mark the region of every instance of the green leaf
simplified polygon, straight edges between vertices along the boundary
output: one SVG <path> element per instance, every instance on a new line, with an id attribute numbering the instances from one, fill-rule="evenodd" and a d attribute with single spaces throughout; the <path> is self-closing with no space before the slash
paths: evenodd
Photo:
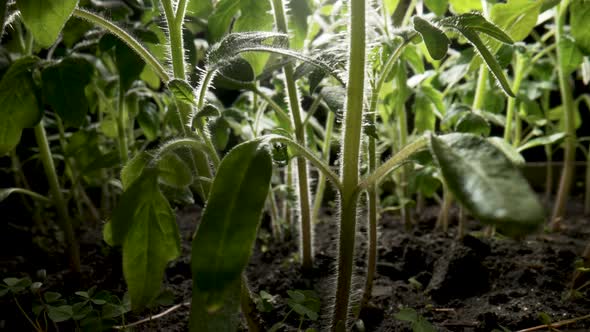
<path id="1" fill-rule="evenodd" d="M 272 169 L 272 158 L 267 148 L 258 141 L 250 141 L 239 145 L 229 152 L 221 163 L 212 185 L 207 204 L 203 213 L 200 225 L 192 243 L 192 263 L 193 289 L 203 294 L 208 311 L 215 311 L 222 305 L 223 295 L 234 282 L 238 280 L 249 259 L 269 188 Z"/>
<path id="2" fill-rule="evenodd" d="M 565 71 L 565 74 L 568 75 L 577 69 L 582 64 L 583 60 L 583 54 L 574 41 L 570 36 L 564 36 L 559 42 L 557 46 L 560 48 L 561 53 L 560 60 Z"/>
<path id="3" fill-rule="evenodd" d="M 447 26 L 453 27 L 461 32 L 471 30 L 483 33 L 505 44 L 513 44 L 514 42 L 510 36 L 508 35 L 497 26 L 487 20 L 481 15 L 477 13 L 469 13 L 453 17 L 449 17 L 442 20 L 440 22 Z"/>
<path id="4" fill-rule="evenodd" d="M 3 188 L 5 189 L 0 189 L 0 202 L 1 202 L 6 199 L 6 198 L 12 194 L 16 194 L 17 193 L 27 195 L 36 200 L 43 203 L 51 203 L 51 200 L 48 198 L 35 192 L 26 189 L 20 188 Z"/>
<path id="5" fill-rule="evenodd" d="M 395 319 L 404 321 L 413 322 L 417 321 L 418 317 L 418 313 L 414 309 L 410 308 L 403 308 L 397 313 L 393 315 Z"/>
<path id="6" fill-rule="evenodd" d="M 24 23 L 27 28 L 33 35 L 37 43 L 46 48 L 50 47 L 57 39 L 65 24 L 78 4 L 78 0 L 18 0 L 17 5 Z"/>
<path id="7" fill-rule="evenodd" d="M 447 9 L 448 5 L 448 0 L 425 0 L 424 3 L 428 9 L 438 16 L 443 16 L 445 13 Z"/>
<path id="8" fill-rule="evenodd" d="M 240 323 L 239 307 L 240 303 L 241 285 L 241 277 L 228 286 L 227 292 L 216 300 L 223 304 L 221 309 L 213 312 L 208 310 L 206 301 L 207 295 L 202 293 L 197 290 L 193 290 L 192 295 L 190 323 L 190 332 L 219 331 L 237 331 Z"/>
<path id="9" fill-rule="evenodd" d="M 42 114 L 35 92 L 35 85 L 32 75 L 32 71 L 37 64 L 39 59 L 35 57 L 23 57 L 14 62 L 2 78 L 0 82 L 0 117 L 0 156 L 10 151 L 17 145 L 20 140 L 22 129 L 35 126 L 41 120 Z"/>
<path id="10" fill-rule="evenodd" d="M 499 28 L 503 30 L 515 41 L 520 41 L 524 39 L 528 36 L 535 26 L 539 15 L 541 6 L 543 2 L 535 0 L 509 0 L 506 4 L 500 3 L 495 4 L 491 9 L 490 18 Z"/>
<path id="11" fill-rule="evenodd" d="M 137 154 L 130 160 L 126 164 L 121 171 L 121 180 L 124 192 L 132 185 L 132 183 L 140 177 L 144 169 L 147 165 L 150 160 L 150 155 L 144 151 Z"/>
<path id="12" fill-rule="evenodd" d="M 137 118 L 138 123 L 143 131 L 144 134 L 149 141 L 153 141 L 158 138 L 159 131 L 160 127 L 160 121 L 159 112 L 156 105 L 152 102 L 146 101 L 140 101 L 141 108 Z"/>
<path id="13" fill-rule="evenodd" d="M 481 116 L 472 112 L 466 112 L 459 118 L 456 124 L 455 129 L 457 132 L 477 134 L 487 136 L 490 134 L 491 130 L 490 124 Z"/>
<path id="14" fill-rule="evenodd" d="M 434 60 L 441 60 L 447 53 L 450 42 L 448 38 L 443 31 L 439 29 L 426 20 L 423 19 L 417 16 L 414 16 L 413 21 L 414 29 L 419 32 L 422 37 L 430 55 Z"/>
<path id="15" fill-rule="evenodd" d="M 233 18 L 237 13 L 240 8 L 240 0 L 220 0 L 217 4 L 212 14 L 209 16 L 208 21 L 209 38 L 212 42 L 216 42 L 220 40 L 227 31 Z M 194 0 L 190 2 L 199 2 Z"/>
<path id="16" fill-rule="evenodd" d="M 197 106 L 194 91 L 191 85 L 187 81 L 177 79 L 173 79 L 168 83 L 168 87 L 175 97 L 176 99 L 186 103 L 190 105 Z"/>
<path id="17" fill-rule="evenodd" d="M 504 154 L 514 165 L 518 166 L 522 166 L 527 162 L 524 158 L 515 147 L 507 142 L 507 141 L 500 137 L 490 137 L 486 139 L 504 153 Z"/>
<path id="18" fill-rule="evenodd" d="M 588 22 L 590 22 L 590 2 L 585 0 L 573 0 L 571 3 L 569 8 L 570 12 L 570 20 L 571 34 L 576 44 L 582 51 L 586 55 L 590 55 L 590 31 L 588 28 Z"/>
<path id="19" fill-rule="evenodd" d="M 145 62 L 138 59 L 136 53 L 125 43 L 116 37 L 110 34 L 107 34 L 102 37 L 99 43 L 101 50 L 106 51 L 114 48 L 115 63 L 119 76 L 119 81 L 123 91 L 127 91 L 131 86 L 133 82 L 139 78 L 145 66 Z"/>
<path id="20" fill-rule="evenodd" d="M 547 145 L 554 144 L 563 140 L 567 135 L 564 133 L 558 133 L 550 135 L 539 137 L 532 139 L 519 147 L 516 149 L 520 152 L 534 147 Z"/>
<path id="21" fill-rule="evenodd" d="M 226 36 L 218 43 L 212 46 L 209 51 L 207 57 L 207 65 L 209 70 L 217 70 L 223 67 L 229 66 L 236 61 L 236 58 L 241 59 L 239 55 L 245 52 L 261 52 L 281 55 L 305 62 L 316 67 L 333 76 L 343 85 L 343 81 L 334 67 L 327 64 L 319 60 L 292 50 L 284 48 L 288 40 L 288 35 L 272 32 L 242 32 L 238 33 L 231 33 Z"/>
<path id="22" fill-rule="evenodd" d="M 69 319 L 73 318 L 73 311 L 72 306 L 66 305 L 62 305 L 57 307 L 52 306 L 48 306 L 48 315 L 51 320 L 56 323 L 57 323 L 69 320 Z"/>
<path id="23" fill-rule="evenodd" d="M 211 0 L 193 0 L 188 2 L 187 9 L 187 15 L 198 17 L 207 18 L 212 11 L 213 10 L 213 6 L 211 2 Z"/>
<path id="24" fill-rule="evenodd" d="M 251 0 L 240 0 L 240 9 L 241 15 L 235 22 L 233 30 L 237 32 L 256 31 L 268 31 L 272 30 L 274 20 L 273 19 L 271 3 L 270 1 Z M 267 62 L 270 56 L 269 54 L 253 53 L 246 53 L 242 55 L 250 64 L 256 76 L 262 73 Z"/>
<path id="25" fill-rule="evenodd" d="M 470 12 L 475 11 L 481 11 L 482 9 L 482 2 L 479 0 L 449 0 L 450 5 L 453 12 L 457 14 L 461 14 Z"/>
<path id="26" fill-rule="evenodd" d="M 468 29 L 462 29 L 464 30 L 459 30 L 470 43 L 478 50 L 480 55 L 496 79 L 506 94 L 511 97 L 515 97 L 510 85 L 500 65 L 497 60 L 487 48 L 483 42 L 474 30 Z"/>
<path id="27" fill-rule="evenodd" d="M 142 308 L 146 306 L 159 295 L 161 282 L 167 263 L 180 255 L 180 240 L 174 212 L 158 187 L 158 179 L 156 170 L 146 170 L 121 197 L 120 201 L 113 213 L 111 222 L 113 239 L 114 244 L 122 244 L 123 266 L 123 271 L 129 290 L 129 294 L 133 308 Z"/>
<path id="28" fill-rule="evenodd" d="M 293 31 L 291 40 L 290 41 L 290 47 L 293 49 L 301 49 L 304 45 L 305 40 L 307 36 L 308 30 L 308 20 L 309 16 L 313 14 L 312 10 L 310 6 L 309 0 L 302 0 L 298 1 L 288 1 L 289 25 L 290 29 Z"/>
<path id="29" fill-rule="evenodd" d="M 412 328 L 413 332 L 436 332 L 436 330 L 434 326 L 427 320 L 423 317 L 422 316 L 418 316 L 418 318 L 416 322 L 412 325 Z"/>
<path id="30" fill-rule="evenodd" d="M 436 117 L 434 113 L 432 108 L 432 104 L 422 95 L 416 95 L 415 104 L 415 128 L 419 133 L 423 133 L 427 131 L 432 131 L 435 129 L 436 121 Z"/>
<path id="31" fill-rule="evenodd" d="M 438 137 L 430 136 L 430 148 L 433 155 L 451 192 L 476 218 L 485 223 L 493 224 L 506 234 L 512 236 L 521 236 L 534 231 L 543 223 L 545 217 L 542 206 L 527 182 L 516 168 L 503 152 L 481 137 L 470 134 L 451 134 Z"/>
<path id="32" fill-rule="evenodd" d="M 74 57 L 69 57 L 44 69 L 42 73 L 43 89 L 43 95 L 45 100 L 58 114 L 65 123 L 74 127 L 79 127 L 83 124 L 89 109 L 89 105 L 85 93 L 85 88 L 92 78 L 94 71 L 93 65 L 84 58 Z"/>
<path id="33" fill-rule="evenodd" d="M 193 182 L 193 177 L 190 169 L 180 157 L 175 153 L 167 153 L 158 160 L 159 179 L 166 185 L 176 188 L 183 188 L 189 185 Z"/>

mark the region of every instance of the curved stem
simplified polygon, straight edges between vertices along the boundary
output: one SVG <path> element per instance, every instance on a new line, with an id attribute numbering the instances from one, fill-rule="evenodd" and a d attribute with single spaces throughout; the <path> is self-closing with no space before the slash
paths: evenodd
<path id="1" fill-rule="evenodd" d="M 328 164 L 319 158 L 312 152 L 308 149 L 302 145 L 288 137 L 277 135 L 271 134 L 269 135 L 262 136 L 258 139 L 264 140 L 268 142 L 277 142 L 286 144 L 290 146 L 298 152 L 301 156 L 305 158 L 311 163 L 335 185 L 339 192 L 342 192 L 343 188 L 342 184 L 339 179 L 337 175 L 331 170 Z"/>
<path id="2" fill-rule="evenodd" d="M 331 331 L 345 331 L 348 319 L 349 304 L 353 266 L 356 230 L 357 200 L 356 190 L 359 179 L 359 159 L 362 130 L 364 93 L 366 47 L 365 14 L 365 0 L 351 0 L 349 7 L 350 16 L 349 29 L 350 42 L 349 47 L 347 94 L 343 133 L 343 144 L 340 163 L 341 167 L 341 175 L 343 188 L 340 199 L 340 222 L 338 262 L 338 272 L 334 307 Z"/>
<path id="3" fill-rule="evenodd" d="M 297 167 L 297 173 L 300 214 L 299 212 L 301 232 L 300 236 L 301 242 L 300 247 L 302 259 L 302 267 L 306 270 L 313 268 L 313 257 L 311 215 L 310 197 L 308 175 L 309 177 L 306 159 L 300 158 L 296 159 Z M 283 70 L 285 77 L 285 82 L 295 135 L 298 143 L 305 147 L 306 140 L 305 129 L 302 123 L 299 95 L 294 76 L 294 67 L 292 63 L 287 63 Z M 288 34 L 287 19 L 283 2 L 282 0 L 272 0 L 272 4 L 277 30 L 282 33 Z"/>
<path id="4" fill-rule="evenodd" d="M 100 16 L 83 9 L 76 8 L 73 13 L 74 16 L 87 21 L 108 31 L 123 41 L 141 57 L 156 73 L 164 82 L 170 81 L 170 76 L 157 59 L 138 41 L 130 35 L 127 32 L 108 20 Z"/>

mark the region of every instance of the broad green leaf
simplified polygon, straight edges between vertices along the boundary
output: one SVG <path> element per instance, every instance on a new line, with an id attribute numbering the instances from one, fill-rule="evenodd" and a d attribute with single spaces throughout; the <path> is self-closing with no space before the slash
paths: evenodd
<path id="1" fill-rule="evenodd" d="M 343 85 L 343 81 L 338 72 L 334 67 L 317 59 L 283 47 L 287 41 L 287 35 L 271 32 L 243 32 L 239 33 L 232 33 L 223 38 L 220 42 L 212 46 L 209 51 L 207 58 L 208 70 L 218 70 L 221 68 L 229 66 L 236 62 L 236 58 L 241 59 L 239 55 L 245 52 L 261 52 L 281 55 L 305 62 L 318 68 L 331 75 Z"/>
<path id="2" fill-rule="evenodd" d="M 197 290 L 193 290 L 192 295 L 191 310 L 189 332 L 220 331 L 237 331 L 240 321 L 239 309 L 241 294 L 241 279 L 239 278 L 228 286 L 228 291 L 217 300 L 223 303 L 221 310 L 213 312 L 207 310 L 206 295 Z"/>
<path id="3" fill-rule="evenodd" d="M 485 223 L 494 225 L 504 233 L 511 236 L 521 236 L 534 231 L 543 223 L 545 217 L 542 206 L 527 182 L 510 160 L 506 157 L 502 151 L 483 138 L 470 134 L 451 134 L 438 137 L 430 136 L 430 149 L 451 192 L 476 218 Z"/>
<path id="4" fill-rule="evenodd" d="M 173 79 L 168 83 L 168 87 L 173 94 L 177 100 L 184 102 L 190 105 L 196 106 L 196 100 L 193 88 L 189 83 L 183 80 Z"/>
<path id="5" fill-rule="evenodd" d="M 590 1 L 584 0 L 573 0 L 571 3 L 569 8 L 570 12 L 570 20 L 571 34 L 576 44 L 585 55 L 590 55 L 590 31 L 588 28 L 588 24 L 590 21 Z"/>
<path id="6" fill-rule="evenodd" d="M 35 126 L 41 120 L 42 112 L 37 99 L 35 91 L 35 85 L 32 75 L 32 71 L 37 64 L 39 59 L 35 57 L 23 57 L 14 62 L 5 74 L 0 82 L 0 124 L 0 156 L 10 151 L 17 145 L 20 140 L 22 129 Z"/>
<path id="7" fill-rule="evenodd" d="M 208 23 L 209 37 L 210 41 L 215 42 L 219 41 L 228 30 L 231 22 L 234 17 L 238 12 L 240 8 L 240 0 L 220 0 L 217 4 L 213 12 L 208 19 Z M 190 2 L 194 2 L 197 0 L 193 0 Z"/>
<path id="8" fill-rule="evenodd" d="M 140 111 L 137 117 L 137 121 L 141 128 L 148 141 L 153 141 L 158 138 L 160 127 L 160 122 L 159 113 L 156 105 L 149 101 L 140 102 Z"/>
<path id="9" fill-rule="evenodd" d="M 482 4 L 481 0 L 449 0 L 450 5 L 453 12 L 457 14 L 470 13 L 468 12 L 477 11 L 481 11 L 482 9 Z"/>
<path id="10" fill-rule="evenodd" d="M 124 166 L 121 171 L 121 180 L 124 192 L 132 185 L 132 183 L 140 177 L 144 169 L 147 165 L 150 160 L 150 155 L 144 151 L 137 154 L 130 160 Z"/>
<path id="11" fill-rule="evenodd" d="M 234 31 L 238 32 L 255 31 L 271 31 L 273 26 L 273 15 L 271 14 L 272 10 L 270 1 L 250 0 L 240 0 L 240 10 L 241 14 L 234 24 Z M 256 76 L 261 74 L 270 56 L 269 54 L 257 53 L 245 53 L 241 55 L 249 62 Z"/>
<path id="12" fill-rule="evenodd" d="M 413 21 L 414 29 L 420 33 L 431 57 L 435 60 L 441 60 L 447 53 L 450 42 L 448 38 L 445 33 L 429 22 L 417 16 L 414 16 Z"/>
<path id="13" fill-rule="evenodd" d="M 425 0 L 424 3 L 428 9 L 438 16 L 443 16 L 445 13 L 447 9 L 448 5 L 448 0 Z"/>
<path id="14" fill-rule="evenodd" d="M 22 19 L 28 29 L 33 35 L 37 43 L 46 48 L 50 47 L 57 39 L 65 24 L 78 4 L 78 0 L 17 0 L 17 6 L 21 14 Z"/>
<path id="15" fill-rule="evenodd" d="M 460 116 L 456 124 L 455 129 L 457 132 L 477 134 L 485 136 L 489 136 L 491 129 L 490 124 L 481 116 L 472 112 L 466 112 Z"/>
<path id="16" fill-rule="evenodd" d="M 46 102 L 55 110 L 66 125 L 70 125 L 77 128 L 83 124 L 89 109 L 89 105 L 85 93 L 85 87 L 91 80 L 94 72 L 94 68 L 92 64 L 83 58 L 73 57 L 68 57 L 61 61 L 44 69 L 42 73 L 43 87 L 43 95 Z"/>
<path id="17" fill-rule="evenodd" d="M 56 323 L 63 322 L 73 318 L 73 311 L 72 306 L 66 305 L 62 305 L 57 307 L 51 306 L 46 307 L 48 311 L 48 315 L 51 320 Z"/>
<path id="18" fill-rule="evenodd" d="M 429 131 L 434 131 L 436 123 L 436 117 L 434 113 L 432 108 L 432 104 L 423 96 L 417 95 L 415 101 L 415 121 L 414 119 L 415 128 L 419 133 L 423 133 Z"/>
<path id="19" fill-rule="evenodd" d="M 521 152 L 523 151 L 534 147 L 547 145 L 554 144 L 561 141 L 566 137 L 566 133 L 558 133 L 550 135 L 539 137 L 532 139 L 524 144 L 518 147 L 517 151 Z"/>
<path id="20" fill-rule="evenodd" d="M 213 6 L 211 0 L 192 0 L 188 2 L 187 9 L 187 15 L 198 17 L 207 18 L 213 9 Z"/>
<path id="21" fill-rule="evenodd" d="M 542 1 L 534 0 L 509 0 L 506 4 L 500 3 L 495 4 L 491 9 L 490 18 L 499 28 L 503 30 L 515 41 L 520 41 L 527 37 L 533 29 L 535 27 L 542 3 Z"/>
<path id="22" fill-rule="evenodd" d="M 193 182 L 193 177 L 189 168 L 181 158 L 176 153 L 167 153 L 161 157 L 161 158 L 158 162 L 159 177 L 162 182 L 167 185 L 176 188 L 183 188 L 189 185 Z"/>
<path id="23" fill-rule="evenodd" d="M 290 30 L 293 31 L 291 40 L 290 41 L 290 48 L 298 50 L 302 48 L 306 39 L 308 31 L 308 17 L 313 14 L 311 9 L 309 0 L 301 0 L 297 1 L 288 1 L 289 24 Z"/>
<path id="24" fill-rule="evenodd" d="M 119 39 L 111 34 L 107 34 L 102 37 L 99 43 L 99 46 L 104 52 L 114 48 L 114 54 L 116 67 L 119 74 L 120 85 L 124 91 L 127 91 L 131 86 L 133 82 L 139 78 L 145 66 L 145 62 L 138 59 L 137 55 L 129 46 Z"/>
<path id="25" fill-rule="evenodd" d="M 193 289 L 203 294 L 208 312 L 219 310 L 229 286 L 238 280 L 249 259 L 268 191 L 272 172 L 272 158 L 267 148 L 258 141 L 250 141 L 239 145 L 229 152 L 222 161 L 213 182 L 206 207 L 192 245 L 192 263 Z"/>
<path id="26" fill-rule="evenodd" d="M 111 224 L 113 243 L 122 244 L 123 266 L 123 271 L 129 290 L 130 297 L 133 308 L 143 308 L 158 296 L 160 292 L 160 287 L 166 265 L 180 254 L 180 240 L 174 212 L 158 187 L 157 171 L 152 170 L 144 172 L 121 197 L 120 202 L 113 212 Z"/>
<path id="27" fill-rule="evenodd" d="M 230 135 L 230 126 L 227 120 L 223 117 L 219 117 L 210 123 L 210 130 L 214 139 L 214 143 L 216 148 L 221 151 L 225 149 L 229 141 Z"/>

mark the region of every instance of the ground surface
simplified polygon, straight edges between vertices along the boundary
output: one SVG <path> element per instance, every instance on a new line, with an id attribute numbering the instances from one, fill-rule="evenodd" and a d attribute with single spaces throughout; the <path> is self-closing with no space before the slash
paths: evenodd
<path id="1" fill-rule="evenodd" d="M 583 298 L 564 300 L 563 296 L 570 287 L 574 262 L 582 254 L 585 244 L 590 238 L 590 219 L 581 216 L 581 208 L 577 202 L 569 206 L 570 216 L 564 223 L 564 231 L 558 234 L 540 233 L 518 242 L 500 237 L 486 238 L 477 236 L 480 225 L 470 223 L 471 234 L 460 241 L 455 239 L 453 228 L 448 235 L 433 230 L 437 208 L 428 208 L 417 217 L 418 224 L 412 232 L 406 232 L 395 217 L 384 215 L 381 221 L 378 267 L 370 308 L 361 314 L 367 331 L 411 331 L 410 324 L 393 319 L 402 306 L 414 308 L 441 331 L 490 331 L 501 326 L 513 331 L 541 324 L 538 314 L 545 313 L 556 321 L 590 314 L 590 299 Z M 125 291 L 119 252 L 106 246 L 101 240 L 100 225 L 91 225 L 81 236 L 83 271 L 81 281 L 70 276 L 61 256 L 63 252 L 55 242 L 42 236 L 30 235 L 28 229 L 10 228 L 2 237 L 2 252 L 0 259 L 0 277 L 29 275 L 35 280 L 38 269 L 45 269 L 48 277 L 44 282 L 46 289 L 67 295 L 94 286 L 121 296 Z M 322 313 L 317 322 L 304 321 L 303 328 L 314 327 L 322 332 L 329 321 L 329 298 L 333 288 L 337 229 L 333 217 L 326 213 L 321 223 L 316 226 L 316 269 L 303 277 L 294 261 L 297 252 L 295 240 L 258 242 L 247 272 L 253 292 L 264 290 L 277 297 L 275 309 L 262 315 L 267 328 L 283 319 L 288 309 L 286 302 L 288 290 L 314 290 L 322 299 Z M 178 212 L 178 219 L 183 241 L 183 256 L 168 267 L 164 286 L 174 293 L 174 303 L 189 301 L 191 290 L 190 267 L 190 240 L 200 213 L 197 207 L 189 207 Z M 188 308 L 184 307 L 161 319 L 140 326 L 136 331 L 187 331 Z M 0 331 L 28 331 L 28 326 L 10 299 L 0 299 Z M 359 276 L 364 273 L 363 250 L 364 235 L 359 238 L 360 248 L 356 265 Z M 590 331 L 590 321 L 586 320 L 560 330 L 565 331 Z M 300 321 L 292 313 L 285 322 L 291 326 L 281 331 L 296 331 Z M 148 313 L 127 315 L 127 320 L 132 321 L 145 317 Z M 359 292 L 362 278 L 356 278 Z M 23 306 L 28 307 L 24 297 Z"/>

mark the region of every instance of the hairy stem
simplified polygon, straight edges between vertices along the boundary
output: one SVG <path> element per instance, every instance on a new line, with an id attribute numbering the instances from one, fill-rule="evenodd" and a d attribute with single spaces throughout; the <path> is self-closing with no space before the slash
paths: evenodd
<path id="1" fill-rule="evenodd" d="M 557 6 L 557 11 L 555 21 L 557 51 L 558 67 L 558 76 L 560 91 L 564 108 L 563 119 L 567 136 L 564 143 L 565 149 L 564 163 L 562 171 L 560 184 L 552 216 L 552 227 L 555 229 L 559 228 L 561 219 L 564 217 L 566 205 L 568 200 L 574 175 L 575 152 L 576 144 L 575 111 L 570 82 L 570 77 L 566 70 L 566 65 L 563 52 L 563 48 L 559 46 L 562 39 L 565 33 L 564 28 L 569 0 L 566 0 Z"/>
<path id="2" fill-rule="evenodd" d="M 312 219 L 314 223 L 318 223 L 319 214 L 321 207 L 325 191 L 326 185 L 326 175 L 322 172 L 320 172 L 316 189 L 315 199 L 313 208 Z M 326 136 L 325 134 L 322 150 L 322 156 L 324 157 L 324 161 L 329 165 L 330 159 L 330 152 L 332 136 L 335 118 L 335 114 L 332 112 L 328 112 L 326 123 Z"/>
<path id="3" fill-rule="evenodd" d="M 46 132 L 42 120 L 34 129 L 36 139 L 40 152 L 40 156 L 48 182 L 52 200 L 57 211 L 60 225 L 64 233 L 69 252 L 70 266 L 73 271 L 77 273 L 80 272 L 80 256 L 79 249 L 71 218 L 70 218 L 66 202 L 61 191 L 59 182 L 48 141 Z"/>
<path id="4" fill-rule="evenodd" d="M 521 125 L 519 115 L 515 111 L 516 102 L 516 98 L 508 98 L 507 110 L 506 119 L 506 124 L 504 134 L 504 140 L 509 143 L 513 143 L 516 148 L 520 143 L 520 133 Z M 515 72 L 515 76 L 513 82 L 512 89 L 516 95 L 520 88 L 521 83 L 524 76 L 525 69 L 524 62 L 524 57 L 517 53 L 516 56 L 516 62 L 514 70 Z M 516 131 L 513 137 L 512 128 L 512 122 L 516 120 Z"/>
<path id="5" fill-rule="evenodd" d="M 365 19 L 365 0 L 350 0 L 350 11 L 349 34 L 350 38 L 348 68 L 347 93 L 343 133 L 343 144 L 340 163 L 341 167 L 341 176 L 343 188 L 340 203 L 341 214 L 339 239 L 338 272 L 332 326 L 332 331 L 345 331 L 348 318 L 350 293 L 353 268 L 356 229 L 357 199 L 356 190 L 359 180 L 359 159 L 363 117 L 364 86 L 365 76 L 365 48 L 366 44 Z"/>
<path id="6" fill-rule="evenodd" d="M 302 265 L 303 269 L 308 270 L 312 268 L 313 264 L 311 213 L 307 160 L 300 157 L 296 159 L 297 167 L 298 193 L 300 213 L 299 211 L 301 233 L 300 234 L 300 247 L 302 258 Z M 299 144 L 305 146 L 306 141 L 304 125 L 302 125 L 301 112 L 297 87 L 294 76 L 294 69 L 293 64 L 289 63 L 284 68 L 285 82 L 287 90 L 288 101 L 291 112 L 293 126 L 295 130 L 295 136 Z M 288 34 L 287 18 L 285 12 L 285 8 L 282 0 L 272 0 L 272 4 L 277 30 L 282 33 Z"/>
<path id="7" fill-rule="evenodd" d="M 168 82 L 170 80 L 170 76 L 160 63 L 143 45 L 124 30 L 108 20 L 100 16 L 80 8 L 76 8 L 73 13 L 74 16 L 87 21 L 108 31 L 123 41 L 141 57 L 156 73 L 164 82 Z"/>

